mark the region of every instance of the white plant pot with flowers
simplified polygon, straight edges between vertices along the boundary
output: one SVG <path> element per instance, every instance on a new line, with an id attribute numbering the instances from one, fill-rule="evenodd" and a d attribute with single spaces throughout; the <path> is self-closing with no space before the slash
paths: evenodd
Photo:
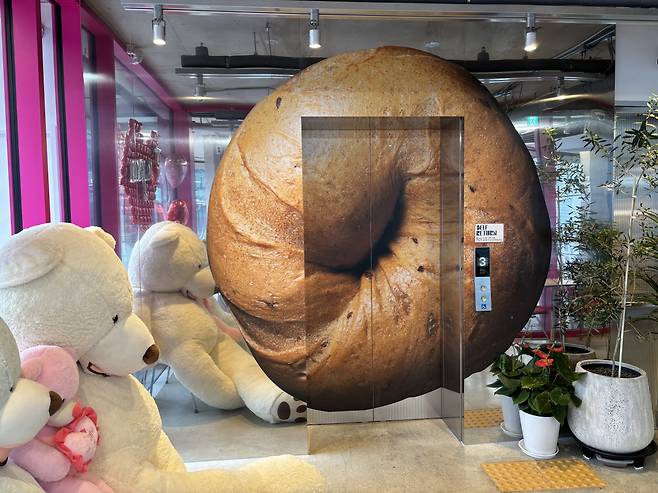
<path id="1" fill-rule="evenodd" d="M 571 369 L 568 358 L 563 354 L 563 347 L 553 344 L 548 344 L 533 348 L 526 345 L 518 348 L 518 353 L 512 357 L 506 354 L 498 356 L 491 370 L 498 379 L 489 386 L 497 388 L 496 394 L 510 397 L 513 403 L 519 406 L 520 422 L 523 438 L 518 444 L 523 452 L 532 457 L 541 459 L 555 456 L 558 451 L 557 443 L 561 424 L 565 421 L 569 404 L 580 405 L 580 400 L 575 394 L 573 383 L 582 377 Z"/>

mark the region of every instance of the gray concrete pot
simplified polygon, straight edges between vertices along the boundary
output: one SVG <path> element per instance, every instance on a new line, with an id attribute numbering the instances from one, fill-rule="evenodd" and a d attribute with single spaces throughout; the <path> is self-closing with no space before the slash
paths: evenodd
<path id="1" fill-rule="evenodd" d="M 576 364 L 580 361 L 587 360 L 596 359 L 596 354 L 594 350 L 586 345 L 568 342 L 565 345 L 565 349 L 564 353 L 567 357 L 572 368 L 575 368 Z"/>
<path id="2" fill-rule="evenodd" d="M 612 366 L 610 360 L 585 360 L 577 363 L 575 371 L 587 374 L 574 384 L 576 394 L 582 401 L 580 408 L 570 404 L 568 415 L 568 422 L 571 430 L 579 441 L 593 448 L 612 453 L 629 453 L 638 451 L 646 447 L 654 438 L 654 422 L 647 376 L 646 372 L 639 368 L 628 364 L 623 364 L 622 367 L 638 373 L 636 377 L 620 378 L 601 375 L 588 371 L 587 367 L 596 364 Z"/>
<path id="3" fill-rule="evenodd" d="M 584 360 L 596 359 L 596 352 L 590 347 L 583 344 L 570 342 L 566 342 L 564 354 L 566 355 L 569 360 L 570 365 L 573 369 L 578 362 Z M 548 339 L 540 339 L 529 341 L 530 347 L 536 347 L 542 344 L 549 344 L 552 342 Z M 554 343 L 560 344 L 558 340 Z"/>

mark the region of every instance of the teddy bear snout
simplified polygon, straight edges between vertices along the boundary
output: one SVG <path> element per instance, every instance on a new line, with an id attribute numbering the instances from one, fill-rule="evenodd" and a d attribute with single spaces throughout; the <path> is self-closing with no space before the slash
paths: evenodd
<path id="1" fill-rule="evenodd" d="M 160 351 L 157 345 L 153 344 L 148 348 L 143 357 L 143 361 L 148 365 L 150 365 L 158 361 L 160 353 Z"/>
<path id="2" fill-rule="evenodd" d="M 59 410 L 63 402 L 63 400 L 59 394 L 53 391 L 49 391 L 50 398 L 49 415 L 52 416 Z"/>

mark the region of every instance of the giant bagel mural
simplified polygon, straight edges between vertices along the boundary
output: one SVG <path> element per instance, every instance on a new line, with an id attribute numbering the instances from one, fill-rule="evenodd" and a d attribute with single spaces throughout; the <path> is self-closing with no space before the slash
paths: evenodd
<path id="1" fill-rule="evenodd" d="M 425 132 L 346 132 L 345 138 L 323 138 L 322 130 L 302 139 L 302 117 L 463 117 L 464 217 L 464 367 L 467 375 L 485 368 L 498 353 L 505 350 L 533 312 L 547 273 L 550 254 L 550 229 L 547 211 L 533 162 L 517 132 L 488 91 L 464 69 L 427 53 L 407 48 L 387 47 L 338 55 L 307 68 L 259 103 L 240 126 L 225 153 L 214 182 L 208 210 L 208 247 L 211 267 L 218 286 L 242 326 L 243 335 L 262 368 L 275 383 L 294 396 L 307 400 L 311 408 L 331 411 L 365 409 L 420 395 L 441 386 L 442 335 L 440 304 L 440 132 L 428 128 Z M 491 245 L 492 311 L 476 312 L 474 308 L 473 262 L 475 224 L 504 223 L 504 242 Z M 455 351 L 446 357 L 460 358 Z"/>

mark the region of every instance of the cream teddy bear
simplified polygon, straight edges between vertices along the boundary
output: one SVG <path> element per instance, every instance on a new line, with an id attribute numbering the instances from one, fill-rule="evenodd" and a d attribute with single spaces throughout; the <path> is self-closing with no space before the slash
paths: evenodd
<path id="1" fill-rule="evenodd" d="M 133 248 L 129 264 L 129 276 L 136 293 L 134 310 L 149 327 L 161 351 L 159 359 L 171 366 L 178 380 L 197 397 L 210 406 L 227 410 L 245 406 L 261 419 L 273 423 L 285 421 L 305 421 L 306 405 L 279 389 L 265 374 L 250 353 L 242 348 L 225 331 L 228 327 L 211 313 L 217 308 L 212 306 L 215 283 L 209 267 L 205 245 L 190 228 L 175 222 L 164 221 L 151 226 Z"/>
<path id="2" fill-rule="evenodd" d="M 89 472 L 107 483 L 116 493 L 275 492 L 310 492 L 323 490 L 323 479 L 312 466 L 291 457 L 272 458 L 252 465 L 247 469 L 230 471 L 212 470 L 189 473 L 164 432 L 156 404 L 144 387 L 130 374 L 157 360 L 158 350 L 148 329 L 132 311 L 132 291 L 125 268 L 113 250 L 114 244 L 112 237 L 98 228 L 86 230 L 70 224 L 52 224 L 32 227 L 12 237 L 0 250 L 0 315 L 9 325 L 21 350 L 38 345 L 54 345 L 73 348 L 81 367 L 78 398 L 96 411 L 103 435 Z"/>
<path id="3" fill-rule="evenodd" d="M 30 475 L 12 462 L 8 462 L 8 456 L 11 450 L 32 440 L 48 421 L 51 415 L 58 411 L 62 401 L 59 396 L 42 385 L 21 377 L 19 351 L 12 335 L 4 321 L 0 318 L 0 492 L 5 493 L 43 493 L 42 489 Z"/>

